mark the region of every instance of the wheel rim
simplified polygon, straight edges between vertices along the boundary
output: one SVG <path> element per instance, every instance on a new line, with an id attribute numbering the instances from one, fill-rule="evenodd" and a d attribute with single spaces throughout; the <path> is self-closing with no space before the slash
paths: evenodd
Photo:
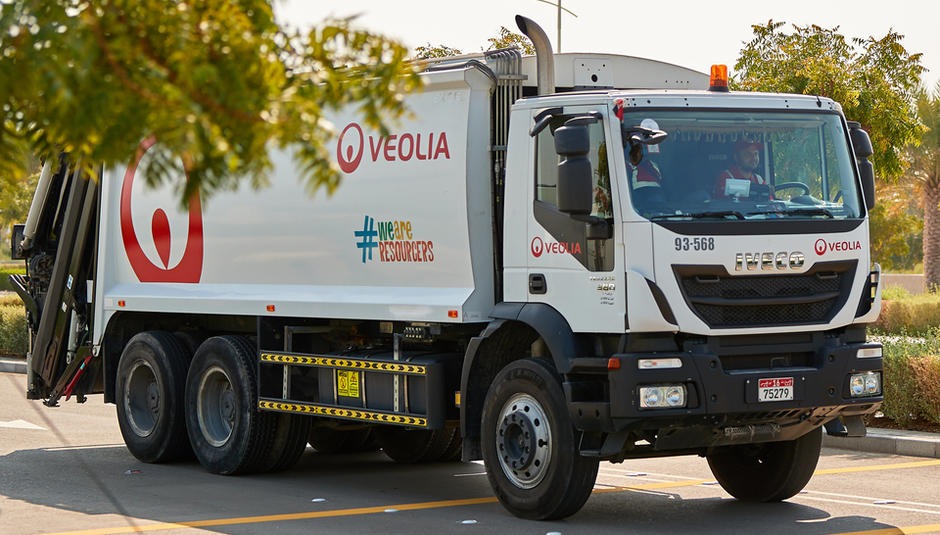
<path id="1" fill-rule="evenodd" d="M 123 402 L 126 419 L 132 430 L 138 437 L 146 437 L 154 432 L 162 410 L 162 396 L 155 372 L 149 364 L 143 361 L 137 361 L 127 376 Z"/>
<path id="2" fill-rule="evenodd" d="M 221 447 L 231 438 L 235 424 L 237 409 L 236 397 L 229 376 L 222 368 L 215 366 L 206 371 L 203 375 L 199 387 L 197 401 L 197 413 L 200 430 L 208 443 L 215 447 Z"/>
<path id="3" fill-rule="evenodd" d="M 551 429 L 545 410 L 535 398 L 527 394 L 517 394 L 508 400 L 501 410 L 497 423 L 496 446 L 500 467 L 508 479 L 516 486 L 523 489 L 530 489 L 539 484 L 545 476 L 550 463 L 552 452 Z"/>

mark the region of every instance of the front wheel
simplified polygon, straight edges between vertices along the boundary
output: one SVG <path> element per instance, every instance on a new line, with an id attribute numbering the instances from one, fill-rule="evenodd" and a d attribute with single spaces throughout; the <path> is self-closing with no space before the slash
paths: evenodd
<path id="1" fill-rule="evenodd" d="M 769 502 L 786 500 L 801 491 L 810 480 L 815 470 L 821 449 L 822 429 L 818 428 L 795 440 L 750 445 L 730 446 L 717 448 L 706 456 L 711 471 L 724 490 L 739 500 L 755 502 Z"/>
<path id="2" fill-rule="evenodd" d="M 576 432 L 569 418 L 564 394 L 557 376 L 549 363 L 539 359 L 526 359 L 510 363 L 498 374 L 488 392 L 483 411 L 482 434 L 482 448 L 489 481 L 498 499 L 507 510 L 521 518 L 544 520 L 564 518 L 577 512 L 590 496 L 598 471 L 599 460 L 580 456 Z"/>

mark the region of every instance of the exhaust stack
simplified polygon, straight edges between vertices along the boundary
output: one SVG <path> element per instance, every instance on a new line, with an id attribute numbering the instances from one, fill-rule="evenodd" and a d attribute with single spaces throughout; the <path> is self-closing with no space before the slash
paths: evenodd
<path id="1" fill-rule="evenodd" d="M 540 26 L 532 20 L 526 17 L 520 15 L 516 15 L 515 20 L 520 31 L 531 40 L 536 51 L 537 67 L 537 87 L 539 95 L 551 94 L 555 92 L 554 61 L 550 42 L 548 36 Z"/>

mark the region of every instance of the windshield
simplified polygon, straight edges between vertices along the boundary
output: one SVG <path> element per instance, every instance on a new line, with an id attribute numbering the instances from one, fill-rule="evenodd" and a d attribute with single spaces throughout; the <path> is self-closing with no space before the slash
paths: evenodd
<path id="1" fill-rule="evenodd" d="M 652 220 L 673 219 L 743 220 L 748 219 L 812 218 L 841 219 L 860 217 L 860 194 L 857 187 L 849 148 L 839 115 L 825 113 L 717 111 L 702 110 L 662 111 L 647 110 L 623 114 L 622 124 L 625 143 L 624 154 L 631 202 L 638 213 Z M 641 128 L 665 131 L 669 136 L 658 145 L 631 145 L 627 139 Z"/>

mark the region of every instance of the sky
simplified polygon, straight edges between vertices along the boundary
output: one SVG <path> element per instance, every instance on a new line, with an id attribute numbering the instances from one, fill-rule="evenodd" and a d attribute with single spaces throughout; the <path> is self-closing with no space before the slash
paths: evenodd
<path id="1" fill-rule="evenodd" d="M 940 23 L 932 0 L 650 0 L 644 3 L 606 0 L 561 0 L 563 7 L 575 13 L 577 17 L 562 12 L 561 52 L 598 52 L 644 57 L 683 66 L 707 73 L 712 64 L 723 63 L 732 68 L 744 44 L 753 38 L 752 24 L 765 24 L 770 20 L 803 26 L 814 24 L 827 28 L 836 28 L 846 38 L 881 38 L 893 30 L 904 36 L 902 43 L 909 54 L 922 53 L 921 63 L 930 70 L 924 75 L 924 84 L 932 90 L 940 80 Z M 320 22 L 329 16 L 342 17 L 358 15 L 356 25 L 395 38 L 410 47 L 445 45 L 467 53 L 480 51 L 502 26 L 519 33 L 514 21 L 515 14 L 524 15 L 541 25 L 557 51 L 557 0 L 274 0 L 278 16 L 284 22 L 303 27 Z"/>

